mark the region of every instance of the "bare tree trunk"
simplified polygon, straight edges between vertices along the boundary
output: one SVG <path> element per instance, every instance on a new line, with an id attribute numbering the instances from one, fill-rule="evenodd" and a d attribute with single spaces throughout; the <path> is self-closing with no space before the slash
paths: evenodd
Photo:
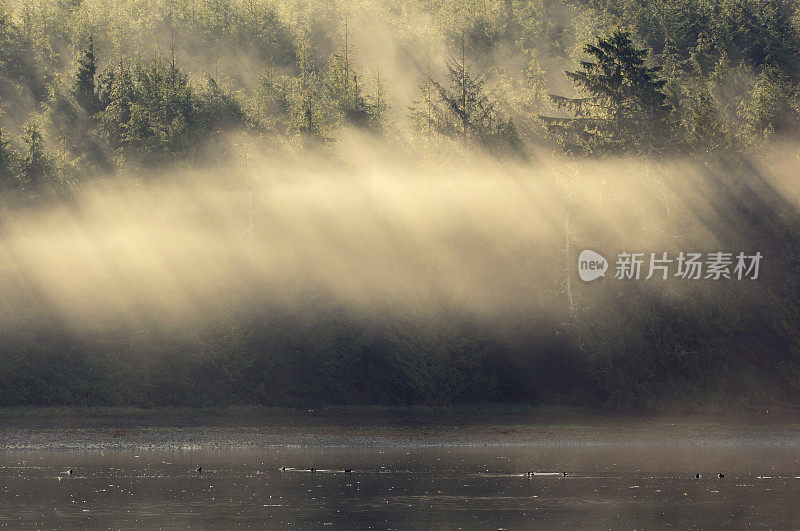
<path id="1" fill-rule="evenodd" d="M 572 264 L 570 254 L 569 216 L 568 211 L 565 215 L 565 220 L 564 224 L 565 228 L 565 245 L 566 267 L 566 281 L 565 286 L 569 307 L 569 313 L 573 326 L 577 326 L 575 308 L 571 285 L 571 272 Z"/>

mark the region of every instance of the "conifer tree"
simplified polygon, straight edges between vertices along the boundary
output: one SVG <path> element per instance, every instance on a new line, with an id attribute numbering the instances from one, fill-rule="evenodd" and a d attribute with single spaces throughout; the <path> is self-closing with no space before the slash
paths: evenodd
<path id="1" fill-rule="evenodd" d="M 447 77 L 449 84 L 446 86 L 431 80 L 434 88 L 438 94 L 440 102 L 450 111 L 451 120 L 441 120 L 437 121 L 439 130 L 448 136 L 459 136 L 465 141 L 472 139 L 479 139 L 490 124 L 494 107 L 494 103 L 490 101 L 484 90 L 485 80 L 481 77 L 472 77 L 468 69 L 466 53 L 466 42 L 462 40 L 461 51 L 461 56 L 459 60 L 452 60 L 447 63 L 448 73 Z"/>
<path id="2" fill-rule="evenodd" d="M 302 42 L 298 51 L 299 89 L 292 121 L 293 129 L 309 140 L 316 140 L 323 139 L 322 124 L 322 110 L 321 106 L 322 98 L 320 81 L 312 60 L 310 47 L 306 42 Z"/>
<path id="3" fill-rule="evenodd" d="M 740 102 L 737 114 L 743 125 L 741 136 L 747 144 L 754 145 L 768 139 L 775 132 L 796 133 L 800 127 L 800 106 L 797 101 L 797 89 L 792 87 L 791 82 L 775 66 L 765 66 L 756 78 L 753 86 L 746 98 Z"/>
<path id="4" fill-rule="evenodd" d="M 96 65 L 93 44 L 93 39 L 90 35 L 88 44 L 82 56 L 78 61 L 78 68 L 74 85 L 73 94 L 76 100 L 86 112 L 90 116 L 96 113 L 99 109 L 99 104 L 95 86 Z"/>
<path id="5" fill-rule="evenodd" d="M 381 114 L 385 105 L 379 78 L 376 79 L 376 94 L 369 94 L 365 89 L 365 85 L 361 79 L 357 68 L 351 61 L 347 22 L 345 24 L 344 50 L 338 54 L 334 54 L 327 69 L 325 83 L 328 92 L 338 111 L 346 123 L 355 127 L 376 129 L 380 127 Z"/>
<path id="6" fill-rule="evenodd" d="M 191 147 L 202 126 L 201 114 L 198 110 L 198 101 L 189 83 L 188 76 L 178 66 L 174 56 L 168 61 L 156 59 L 147 64 L 139 63 L 132 70 L 123 64 L 102 74 L 99 81 L 98 99 L 101 110 L 100 117 L 104 132 L 111 143 L 117 147 L 128 146 L 152 155 L 163 154 L 173 154 L 185 151 Z"/>
<path id="7" fill-rule="evenodd" d="M 256 90 L 255 99 L 256 107 L 255 111 L 258 127 L 265 131 L 286 134 L 291 124 L 293 108 L 293 97 L 296 85 L 296 80 L 286 75 L 279 74 L 272 68 L 268 67 L 260 77 Z"/>
<path id="8" fill-rule="evenodd" d="M 730 147 L 730 142 L 727 134 L 720 119 L 719 112 L 712 95 L 704 86 L 691 86 L 686 89 L 687 94 L 682 107 L 682 123 L 685 141 L 689 149 L 694 152 L 713 152 Z"/>
<path id="9" fill-rule="evenodd" d="M 129 122 L 131 118 L 131 107 L 136 97 L 136 93 L 132 73 L 129 67 L 121 61 L 116 67 L 106 70 L 98 78 L 98 96 L 103 134 L 111 144 L 117 147 L 121 145 Z"/>
<path id="10" fill-rule="evenodd" d="M 574 85 L 587 96 L 572 98 L 555 95 L 550 96 L 555 106 L 574 115 L 569 118 L 541 116 L 546 128 L 567 151 L 587 154 L 630 150 L 641 152 L 649 152 L 667 147 L 672 139 L 671 109 L 664 91 L 665 81 L 659 78 L 660 67 L 649 67 L 644 64 L 649 50 L 635 48 L 629 33 L 617 30 L 609 38 L 597 38 L 596 44 L 587 44 L 583 50 L 595 60 L 581 62 L 581 70 L 565 73 Z"/>
<path id="11" fill-rule="evenodd" d="M 0 186 L 11 184 L 14 180 L 14 163 L 15 155 L 10 146 L 10 142 L 6 138 L 1 126 L 0 128 Z"/>
<path id="12" fill-rule="evenodd" d="M 428 76 L 418 87 L 417 95 L 409 107 L 410 116 L 415 129 L 429 137 L 436 133 L 438 119 L 437 112 L 433 82 Z"/>
<path id="13" fill-rule="evenodd" d="M 32 118 L 25 123 L 22 139 L 25 148 L 20 175 L 20 179 L 25 187 L 34 190 L 38 190 L 44 184 L 50 173 L 51 165 L 44 148 L 44 142 L 36 120 Z"/>
<path id="14" fill-rule="evenodd" d="M 420 87 L 418 96 L 410 109 L 412 119 L 419 130 L 429 133 L 433 131 L 441 135 L 467 142 L 475 142 L 497 151 L 510 151 L 522 155 L 522 145 L 513 122 L 502 117 L 496 108 L 496 104 L 490 97 L 485 87 L 485 79 L 481 76 L 476 77 L 470 74 L 466 50 L 466 41 L 462 40 L 460 58 L 447 62 L 447 84 L 441 84 L 429 76 Z"/>

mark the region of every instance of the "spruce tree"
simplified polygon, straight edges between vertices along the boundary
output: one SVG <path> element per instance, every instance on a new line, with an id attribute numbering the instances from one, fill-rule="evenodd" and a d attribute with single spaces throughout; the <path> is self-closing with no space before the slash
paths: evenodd
<path id="1" fill-rule="evenodd" d="M 429 137 L 435 132 L 436 124 L 434 90 L 432 82 L 428 75 L 422 83 L 418 85 L 416 97 L 412 101 L 408 109 L 411 120 L 415 129 Z"/>
<path id="2" fill-rule="evenodd" d="M 290 127 L 293 109 L 293 98 L 297 84 L 297 80 L 286 75 L 279 74 L 272 68 L 268 67 L 260 77 L 255 96 L 255 116 L 260 130 L 282 134 L 286 134 Z"/>
<path id="3" fill-rule="evenodd" d="M 37 190 L 44 184 L 49 175 L 51 167 L 49 159 L 46 154 L 44 147 L 44 141 L 39 129 L 39 127 L 35 119 L 29 119 L 25 125 L 22 140 L 25 147 L 24 156 L 22 163 L 20 178 L 24 186 L 32 190 Z"/>
<path id="4" fill-rule="evenodd" d="M 462 52 L 459 60 L 452 60 L 447 63 L 448 73 L 447 77 L 449 84 L 445 86 L 433 80 L 429 80 L 438 94 L 439 100 L 449 112 L 449 119 L 442 117 L 437 122 L 437 128 L 444 134 L 448 136 L 460 136 L 464 141 L 481 139 L 491 122 L 494 105 L 487 96 L 484 88 L 485 80 L 481 77 L 474 77 L 469 73 L 466 55 L 466 43 L 462 41 Z"/>
<path id="5" fill-rule="evenodd" d="M 87 47 L 84 51 L 83 55 L 78 61 L 78 67 L 73 92 L 73 94 L 76 100 L 86 112 L 90 116 L 96 113 L 99 109 L 99 104 L 95 86 L 96 65 L 93 47 L 93 39 L 90 35 Z"/>
<path id="6" fill-rule="evenodd" d="M 475 142 L 495 152 L 509 152 L 524 157 L 522 144 L 512 121 L 504 118 L 496 108 L 496 104 L 489 95 L 485 87 L 485 79 L 481 76 L 474 76 L 470 73 L 466 50 L 466 41 L 462 39 L 461 54 L 459 59 L 447 61 L 447 84 L 441 84 L 429 76 L 419 88 L 419 92 L 410 109 L 411 117 L 418 129 L 429 134 L 433 131 L 441 135 L 467 142 Z"/>
<path id="7" fill-rule="evenodd" d="M 597 38 L 596 44 L 587 44 L 583 50 L 595 60 L 581 62 L 581 70 L 565 73 L 574 85 L 587 96 L 574 98 L 550 95 L 551 100 L 559 109 L 572 113 L 573 117 L 566 118 L 541 116 L 547 129 L 567 151 L 587 154 L 625 151 L 648 152 L 665 148 L 672 139 L 671 107 L 664 91 L 665 81 L 658 77 L 660 67 L 649 67 L 644 64 L 649 50 L 635 48 L 629 33 L 617 30 L 608 38 Z"/>
<path id="8" fill-rule="evenodd" d="M 383 99 L 382 89 L 379 78 L 375 78 L 375 91 L 372 95 L 365 89 L 365 85 L 359 74 L 358 69 L 351 61 L 346 47 L 344 53 L 334 54 L 327 69 L 325 83 L 329 96 L 340 115 L 348 125 L 366 129 L 380 129 L 382 114 L 385 109 L 385 103 Z"/>
<path id="9" fill-rule="evenodd" d="M 681 106 L 683 136 L 688 149 L 696 153 L 711 153 L 730 148 L 730 139 L 721 120 L 719 110 L 712 94 L 702 83 L 696 83 L 685 88 L 686 93 Z"/>
<path id="10" fill-rule="evenodd" d="M 322 129 L 323 113 L 322 105 L 323 99 L 320 81 L 312 59 L 310 45 L 302 40 L 297 53 L 298 58 L 297 65 L 299 71 L 298 88 L 296 95 L 296 101 L 292 119 L 292 128 L 303 136 L 304 140 L 312 142 L 325 139 Z"/>
<path id="11" fill-rule="evenodd" d="M 6 137 L 1 126 L 0 129 L 0 186 L 11 184 L 14 180 L 14 154 Z"/>
<path id="12" fill-rule="evenodd" d="M 127 126 L 131 119 L 131 108 L 137 97 L 136 90 L 133 80 L 133 75 L 130 68 L 120 61 L 117 67 L 106 70 L 99 76 L 98 85 L 98 96 L 100 111 L 99 118 L 102 125 L 103 136 L 115 147 L 122 145 L 127 130 Z"/>

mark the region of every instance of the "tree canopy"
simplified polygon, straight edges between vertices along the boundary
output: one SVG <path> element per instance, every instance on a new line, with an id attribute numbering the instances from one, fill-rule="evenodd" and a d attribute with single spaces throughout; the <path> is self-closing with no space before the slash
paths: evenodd
<path id="1" fill-rule="evenodd" d="M 552 100 L 558 109 L 573 113 L 572 118 L 542 117 L 548 130 L 564 148 L 571 152 L 595 154 L 609 152 L 636 151 L 646 153 L 661 151 L 673 142 L 671 116 L 672 108 L 664 91 L 666 80 L 659 78 L 660 66 L 646 66 L 648 50 L 635 47 L 629 33 L 617 30 L 606 38 L 597 38 L 596 43 L 585 45 L 584 52 L 594 59 L 581 62 L 579 71 L 567 71 L 566 75 L 584 96 L 572 98 L 558 95 L 551 95 Z"/>
<path id="2" fill-rule="evenodd" d="M 435 133 L 464 142 L 473 142 L 500 153 L 525 154 L 522 145 L 512 120 L 505 117 L 497 108 L 497 103 L 487 90 L 485 77 L 475 76 L 470 72 L 464 40 L 460 58 L 449 60 L 446 65 L 447 70 L 446 83 L 440 83 L 429 75 L 420 86 L 417 97 L 410 107 L 410 115 L 418 131 L 427 134 Z"/>

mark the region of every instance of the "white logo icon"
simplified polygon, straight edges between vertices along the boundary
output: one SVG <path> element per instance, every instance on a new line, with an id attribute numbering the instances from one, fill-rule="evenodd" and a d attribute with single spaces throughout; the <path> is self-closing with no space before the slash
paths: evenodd
<path id="1" fill-rule="evenodd" d="M 608 262 L 603 256 L 591 250 L 584 250 L 579 254 L 578 265 L 578 272 L 581 280 L 588 282 L 604 276 L 605 273 L 608 268 Z"/>

